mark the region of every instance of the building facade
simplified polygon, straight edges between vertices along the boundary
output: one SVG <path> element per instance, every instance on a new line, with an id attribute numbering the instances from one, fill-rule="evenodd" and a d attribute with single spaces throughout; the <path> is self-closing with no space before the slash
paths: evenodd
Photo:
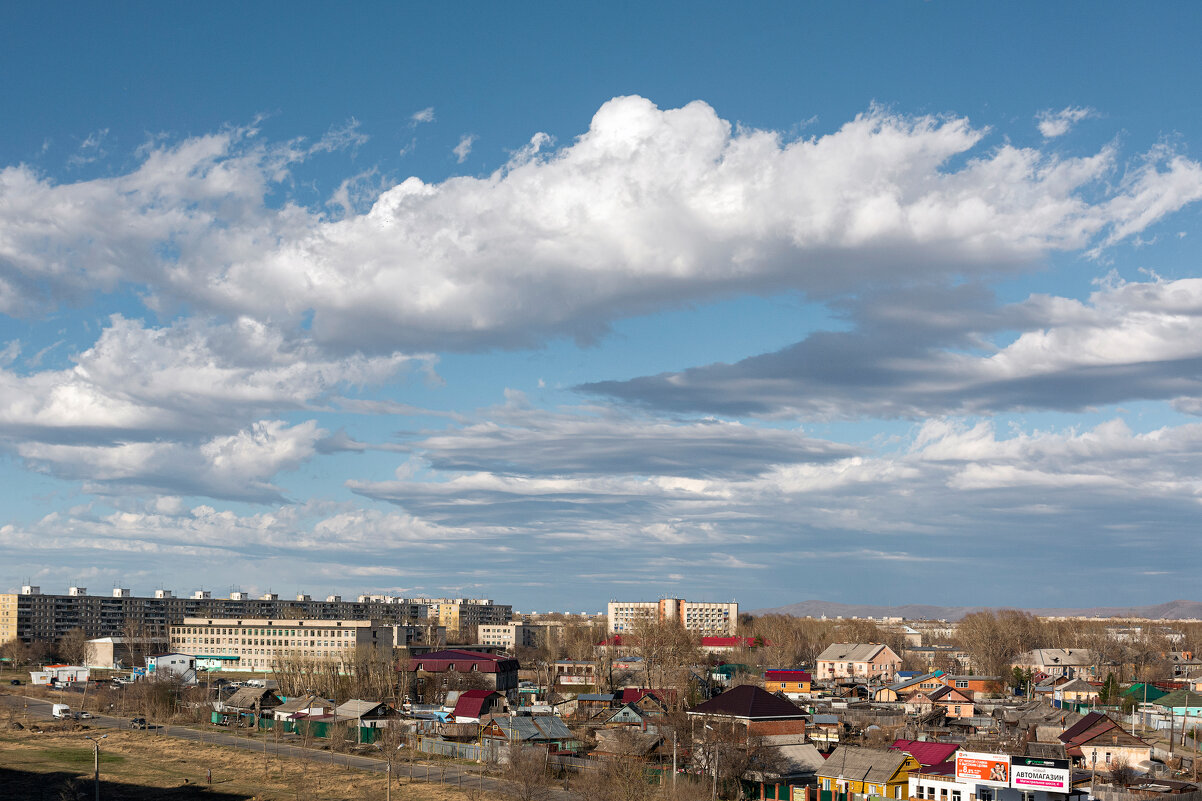
<path id="1" fill-rule="evenodd" d="M 462 598 L 456 599 L 441 598 L 437 599 L 420 599 L 428 608 L 428 614 L 432 622 L 436 620 L 438 625 L 445 627 L 448 633 L 457 632 L 474 638 L 480 626 L 508 624 L 513 615 L 512 605 L 498 604 L 490 599 L 472 599 Z"/>
<path id="2" fill-rule="evenodd" d="M 511 622 L 503 625 L 480 625 L 477 630 L 477 639 L 481 644 L 498 646 L 512 652 L 518 647 L 538 648 L 559 640 L 563 629 L 562 624 L 554 623 L 539 624 Z"/>
<path id="3" fill-rule="evenodd" d="M 686 630 L 732 636 L 736 632 L 738 620 L 738 604 L 734 602 L 691 601 L 668 598 L 657 601 L 611 601 L 608 605 L 608 631 L 612 634 L 629 633 L 642 621 L 650 620 L 659 622 L 678 621 Z"/>
<path id="4" fill-rule="evenodd" d="M 384 658 L 391 658 L 393 629 L 380 621 L 304 619 L 247 619 L 185 618 L 177 625 L 170 626 L 170 646 L 173 651 L 196 657 L 197 664 L 210 667 L 220 663 L 221 669 L 243 671 L 272 671 L 280 659 L 287 657 L 336 661 L 342 671 L 359 648 L 370 649 Z"/>
<path id="5" fill-rule="evenodd" d="M 85 587 L 72 587 L 67 594 L 43 594 L 38 586 L 24 586 L 19 593 L 0 594 L 0 643 L 12 640 L 54 642 L 73 629 L 80 627 L 90 639 L 129 634 L 128 624 L 142 636 L 165 636 L 170 625 L 188 617 L 261 619 L 350 620 L 379 620 L 398 625 L 423 625 L 436 622 L 428 619 L 429 608 L 424 601 L 412 599 L 381 600 L 367 595 L 353 602 L 334 595 L 320 601 L 303 594 L 284 600 L 271 592 L 252 599 L 248 593 L 234 592 L 227 598 L 213 598 L 208 591 L 197 591 L 186 597 L 177 597 L 171 590 L 157 589 L 152 597 L 135 597 L 126 589 L 113 589 L 110 595 L 89 594 Z"/>
<path id="6" fill-rule="evenodd" d="M 816 659 L 816 678 L 821 680 L 864 679 L 873 682 L 893 682 L 901 665 L 901 658 L 887 645 L 872 643 L 836 643 L 827 647 Z"/>

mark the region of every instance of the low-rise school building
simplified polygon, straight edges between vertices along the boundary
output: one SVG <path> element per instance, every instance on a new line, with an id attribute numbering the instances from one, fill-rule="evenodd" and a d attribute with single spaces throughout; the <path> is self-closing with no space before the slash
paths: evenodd
<path id="1" fill-rule="evenodd" d="M 170 650 L 197 657 L 197 666 L 238 671 L 272 671 L 282 657 L 333 660 L 343 669 L 358 649 L 369 649 L 382 657 L 391 658 L 393 629 L 380 621 L 344 620 L 302 620 L 185 618 L 180 624 L 170 626 Z"/>

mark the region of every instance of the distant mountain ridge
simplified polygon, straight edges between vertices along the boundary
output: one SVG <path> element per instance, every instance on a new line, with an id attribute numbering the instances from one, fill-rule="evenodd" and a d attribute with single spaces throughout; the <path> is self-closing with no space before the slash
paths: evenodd
<path id="1" fill-rule="evenodd" d="M 956 621 L 971 613 L 1006 608 L 1015 608 L 1040 616 L 1072 616 L 1109 618 L 1118 617 L 1160 620 L 1202 619 L 1202 601 L 1176 600 L 1155 605 L 1123 607 L 1060 608 L 985 607 L 981 606 L 944 606 L 917 604 L 892 606 L 859 605 L 813 600 L 809 600 L 789 605 L 748 611 L 750 615 L 780 614 L 800 617 L 831 618 L 840 617 L 900 617 L 908 619 L 940 619 Z"/>

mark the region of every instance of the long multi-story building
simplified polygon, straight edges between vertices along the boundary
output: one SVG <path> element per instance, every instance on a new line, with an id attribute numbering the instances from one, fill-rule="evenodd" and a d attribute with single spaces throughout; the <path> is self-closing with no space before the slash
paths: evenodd
<path id="1" fill-rule="evenodd" d="M 508 623 L 513 615 L 512 605 L 498 604 L 490 599 L 457 599 L 442 598 L 438 599 L 417 599 L 418 603 L 427 604 L 430 619 L 436 618 L 439 625 L 446 627 L 448 632 L 455 632 L 475 634 L 480 626 L 491 625 L 502 625 Z"/>
<path id="2" fill-rule="evenodd" d="M 614 634 L 632 631 L 640 621 L 651 620 L 660 622 L 677 621 L 687 630 L 715 634 L 735 635 L 738 619 L 738 603 L 732 602 L 687 601 L 683 599 L 667 598 L 656 601 L 611 601 L 608 606 L 608 631 Z"/>
<path id="3" fill-rule="evenodd" d="M 424 625 L 437 622 L 429 619 L 429 607 L 423 601 L 407 599 L 376 600 L 364 595 L 354 602 L 333 594 L 322 601 L 303 594 L 285 600 L 270 592 L 253 599 L 247 592 L 232 592 L 229 598 L 214 598 L 208 591 L 197 591 L 186 597 L 177 597 L 171 590 L 157 589 L 152 597 L 134 597 L 128 589 L 113 589 L 111 595 L 89 595 L 84 587 L 71 587 L 66 595 L 43 594 L 38 586 L 26 585 L 17 593 L 0 594 L 0 644 L 12 640 L 54 642 L 76 627 L 82 629 L 89 638 L 120 636 L 134 626 L 141 636 L 165 636 L 171 624 L 189 617 L 258 619 L 355 620 L 380 620 L 393 625 Z"/>
<path id="4" fill-rule="evenodd" d="M 343 668 L 358 648 L 370 648 L 384 658 L 391 659 L 394 628 L 378 620 L 285 619 L 225 619 L 189 617 L 168 628 L 171 651 L 195 657 L 198 668 L 246 671 L 273 671 L 281 657 L 299 657 L 310 660 L 333 660 Z"/>
<path id="5" fill-rule="evenodd" d="M 538 624 L 532 623 L 510 622 L 503 625 L 482 625 L 478 627 L 477 641 L 481 644 L 499 646 L 511 652 L 518 647 L 541 647 L 548 643 L 557 641 L 562 634 L 564 624 L 551 622 Z"/>

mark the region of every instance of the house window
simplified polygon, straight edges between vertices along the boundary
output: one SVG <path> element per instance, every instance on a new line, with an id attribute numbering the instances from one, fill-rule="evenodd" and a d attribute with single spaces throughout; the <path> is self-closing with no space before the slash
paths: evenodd
<path id="1" fill-rule="evenodd" d="M 968 688 L 969 684 L 967 680 L 956 680 L 955 684 L 956 688 Z"/>
<path id="2" fill-rule="evenodd" d="M 984 787 L 979 787 L 977 793 L 977 801 L 993 801 L 993 793 L 992 788 Z"/>
<path id="3" fill-rule="evenodd" d="M 961 792 L 958 790 L 952 790 L 952 801 L 961 801 Z"/>

